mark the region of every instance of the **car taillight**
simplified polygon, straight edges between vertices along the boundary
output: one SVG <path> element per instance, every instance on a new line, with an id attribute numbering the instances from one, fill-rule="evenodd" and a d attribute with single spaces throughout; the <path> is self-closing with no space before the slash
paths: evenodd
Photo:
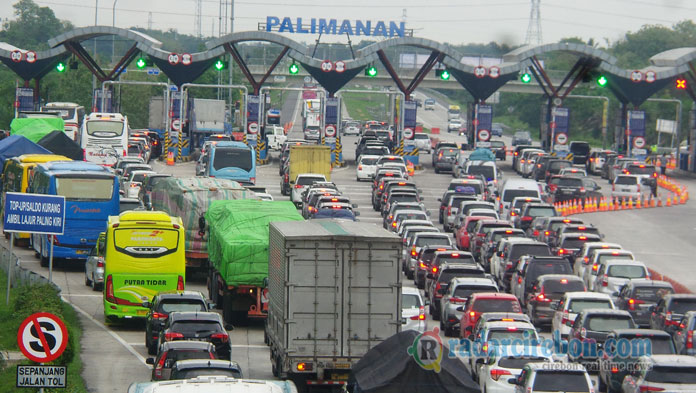
<path id="1" fill-rule="evenodd" d="M 544 302 L 549 302 L 552 300 L 550 299 L 545 297 L 544 293 L 541 293 L 536 297 L 537 301 Z"/>
<path id="2" fill-rule="evenodd" d="M 475 318 L 476 314 L 476 312 L 474 311 L 470 311 L 469 314 L 470 318 L 473 319 Z"/>
<path id="3" fill-rule="evenodd" d="M 628 306 L 629 310 L 635 310 L 635 306 L 638 304 L 642 304 L 646 303 L 642 300 L 637 300 L 632 298 L 628 300 Z"/>
<path id="4" fill-rule="evenodd" d="M 425 320 L 425 316 L 424 307 L 422 306 L 420 306 L 419 310 L 419 314 L 413 316 L 409 318 L 412 320 Z"/>
<path id="5" fill-rule="evenodd" d="M 641 190 L 640 184 L 637 184 L 637 192 L 640 192 Z"/>
<path id="6" fill-rule="evenodd" d="M 303 187 L 303 186 L 298 184 L 294 186 L 294 188 L 299 189 Z"/>
<path id="7" fill-rule="evenodd" d="M 130 188 L 133 188 L 138 187 L 138 184 L 134 183 L 130 183 Z"/>
<path id="8" fill-rule="evenodd" d="M 112 303 L 116 303 L 116 299 L 115 299 L 113 283 L 112 275 L 108 275 L 107 277 L 105 289 L 106 289 L 106 300 Z"/>
<path id="9" fill-rule="evenodd" d="M 584 193 L 586 191 L 584 187 L 581 187 L 579 191 L 582 193 Z"/>
<path id="10" fill-rule="evenodd" d="M 440 294 L 441 288 L 441 283 L 439 282 L 437 282 L 435 288 L 433 292 L 433 294 Z"/>
<path id="11" fill-rule="evenodd" d="M 285 182 L 288 182 L 289 180 L 289 175 L 287 174 L 285 174 L 284 179 Z"/>
<path id="12" fill-rule="evenodd" d="M 415 257 L 417 253 L 416 254 L 416 250 L 414 246 L 411 251 L 411 256 L 414 257 Z"/>
<path id="13" fill-rule="evenodd" d="M 425 263 L 421 262 L 419 262 L 419 267 L 422 269 L 426 269 L 427 267 L 427 265 Z"/>
<path id="14" fill-rule="evenodd" d="M 539 235 L 539 231 L 538 230 L 534 230 L 533 235 L 534 237 L 535 235 L 535 237 Z"/>
<path id="15" fill-rule="evenodd" d="M 517 213 L 515 211 L 511 211 L 510 214 L 511 217 L 517 216 Z"/>
<path id="16" fill-rule="evenodd" d="M 155 367 L 155 375 L 158 377 L 162 377 L 162 370 L 164 367 L 165 362 L 167 358 L 168 351 L 166 351 L 162 353 L 162 355 L 159 361 Z"/>
<path id="17" fill-rule="evenodd" d="M 437 267 L 433 267 L 431 270 L 433 274 L 437 273 L 438 269 Z"/>
<path id="18" fill-rule="evenodd" d="M 97 260 L 96 266 L 99 267 L 103 267 L 105 266 L 104 262 L 104 258 L 102 257 L 98 257 Z"/>
<path id="19" fill-rule="evenodd" d="M 558 250 L 558 254 L 559 256 L 564 255 L 567 253 L 567 250 L 566 250 L 562 248 Z"/>
<path id="20" fill-rule="evenodd" d="M 392 225 L 393 228 L 396 228 L 397 227 L 397 223 L 395 222 L 393 222 Z"/>
<path id="21" fill-rule="evenodd" d="M 694 330 L 691 330 L 686 333 L 686 348 L 689 349 L 693 349 L 693 342 Z"/>
<path id="22" fill-rule="evenodd" d="M 511 372 L 507 370 L 501 369 L 492 369 L 490 370 L 490 374 L 491 378 L 495 381 L 498 381 L 501 376 L 506 375 L 511 375 Z"/>
<path id="23" fill-rule="evenodd" d="M 525 216 L 520 219 L 523 221 L 532 221 L 533 219 L 533 217 L 529 216 Z"/>
<path id="24" fill-rule="evenodd" d="M 668 312 L 666 312 L 665 318 L 667 321 L 671 321 L 672 319 L 672 314 L 669 310 Z"/>
<path id="25" fill-rule="evenodd" d="M 587 264 L 589 261 L 589 257 L 585 256 L 587 257 L 583 257 L 584 264 Z"/>
<path id="26" fill-rule="evenodd" d="M 229 341 L 229 337 L 227 333 L 215 333 L 211 335 L 210 338 L 213 339 L 219 340 L 223 342 L 227 342 Z"/>
<path id="27" fill-rule="evenodd" d="M 597 264 L 593 264 L 592 269 L 594 271 L 598 271 L 598 269 L 599 265 Z"/>
<path id="28" fill-rule="evenodd" d="M 602 279 L 602 283 L 601 283 L 603 287 L 607 287 L 608 285 L 608 275 L 606 274 L 604 274 Z"/>
<path id="29" fill-rule="evenodd" d="M 178 277 L 177 286 L 177 290 L 184 290 L 184 281 L 183 276 L 179 275 Z"/>
<path id="30" fill-rule="evenodd" d="M 123 150 L 123 156 L 126 157 L 127 155 L 127 151 L 125 150 Z"/>
<path id="31" fill-rule="evenodd" d="M 466 299 L 463 298 L 453 297 L 448 300 L 452 303 L 458 304 L 462 304 L 466 302 Z"/>
<path id="32" fill-rule="evenodd" d="M 452 209 L 450 205 L 447 209 L 447 214 L 448 216 L 451 215 Z"/>
<path id="33" fill-rule="evenodd" d="M 523 283 L 522 282 L 522 277 L 518 277 L 517 282 L 519 284 Z"/>
<path id="34" fill-rule="evenodd" d="M 567 324 L 569 320 L 569 313 L 566 311 L 564 311 L 562 315 L 561 322 L 563 325 Z"/>
<path id="35" fill-rule="evenodd" d="M 358 168 L 358 170 L 363 170 L 363 166 L 361 165 L 359 165 Z"/>
<path id="36" fill-rule="evenodd" d="M 640 385 L 639 388 L 640 392 L 649 392 L 664 391 L 664 388 L 657 387 L 644 385 Z"/>
<path id="37" fill-rule="evenodd" d="M 173 332 L 175 333 L 170 332 L 169 333 L 165 333 L 164 337 L 165 341 L 172 341 L 176 339 L 183 339 L 184 337 L 185 336 L 181 333 L 179 333 Z"/>

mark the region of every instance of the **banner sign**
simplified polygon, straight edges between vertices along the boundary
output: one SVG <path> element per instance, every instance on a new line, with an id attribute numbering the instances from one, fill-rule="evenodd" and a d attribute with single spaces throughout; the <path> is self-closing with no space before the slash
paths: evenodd
<path id="1" fill-rule="evenodd" d="M 477 117 L 478 123 L 477 130 L 486 130 L 490 131 L 492 127 L 493 113 L 492 106 L 488 105 L 477 105 L 477 112 L 478 110 Z"/>
<path id="2" fill-rule="evenodd" d="M 18 111 L 34 111 L 34 92 L 32 88 L 16 88 L 16 105 Z"/>
<path id="3" fill-rule="evenodd" d="M 6 192 L 5 196 L 3 226 L 5 232 L 24 232 L 62 235 L 64 231 L 65 213 L 65 197 L 40 194 Z"/>
<path id="4" fill-rule="evenodd" d="M 645 118 L 645 111 L 639 110 L 629 110 L 627 115 L 628 119 L 628 127 L 631 136 L 645 136 L 646 129 Z"/>
<path id="5" fill-rule="evenodd" d="M 554 107 L 552 113 L 553 117 L 553 121 L 555 125 L 555 132 L 556 134 L 560 133 L 569 134 L 569 109 L 561 107 Z"/>
<path id="6" fill-rule="evenodd" d="M 334 97 L 329 97 L 325 99 L 325 124 L 338 124 L 338 114 L 339 102 L 338 98 Z"/>
<path id="7" fill-rule="evenodd" d="M 287 17 L 266 16 L 266 32 L 276 31 L 280 33 L 321 34 L 359 36 L 396 37 L 404 37 L 406 31 L 405 26 L 405 22 L 383 21 L 357 21 L 317 18 L 309 18 L 304 21 L 302 17 L 291 18 Z"/>
<path id="8" fill-rule="evenodd" d="M 410 128 L 415 129 L 416 124 L 417 120 L 417 106 L 416 102 L 407 100 L 403 103 L 404 109 L 404 128 Z"/>

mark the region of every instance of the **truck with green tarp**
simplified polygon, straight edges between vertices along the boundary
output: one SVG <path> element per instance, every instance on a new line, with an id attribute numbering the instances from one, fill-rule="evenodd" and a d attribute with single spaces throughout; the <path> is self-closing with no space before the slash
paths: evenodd
<path id="1" fill-rule="evenodd" d="M 208 237 L 206 233 L 200 226 L 201 219 L 209 208 L 213 201 L 224 200 L 255 199 L 257 195 L 252 191 L 248 190 L 235 181 L 203 177 L 187 177 L 183 178 L 169 177 L 159 181 L 153 186 L 150 196 L 150 200 L 153 210 L 159 210 L 167 212 L 170 216 L 178 216 L 182 218 L 185 230 L 186 267 L 207 271 L 208 265 Z"/>
<path id="2" fill-rule="evenodd" d="M 58 131 L 65 132 L 64 122 L 62 118 L 58 117 L 54 118 L 50 117 L 27 117 L 25 118 L 16 118 L 11 121 L 10 126 L 10 135 L 21 135 L 35 143 L 37 143 L 45 136 L 53 131 Z"/>
<path id="3" fill-rule="evenodd" d="M 213 303 L 222 306 L 224 320 L 232 325 L 245 323 L 248 318 L 266 318 L 268 309 L 268 291 L 267 287 L 269 252 L 269 226 L 271 222 L 304 221 L 291 201 L 230 200 L 212 202 L 205 216 L 208 237 L 208 252 L 210 264 L 208 280 L 209 295 Z"/>

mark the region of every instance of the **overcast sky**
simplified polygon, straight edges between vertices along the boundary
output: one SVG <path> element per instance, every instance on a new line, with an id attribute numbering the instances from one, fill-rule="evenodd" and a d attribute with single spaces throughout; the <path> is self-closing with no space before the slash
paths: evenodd
<path id="1" fill-rule="evenodd" d="M 498 42 L 518 45 L 524 43 L 531 7 L 531 0 L 293 0 L 236 0 L 234 4 L 234 32 L 256 30 L 259 22 L 265 22 L 267 16 L 290 17 L 339 19 L 362 20 L 399 22 L 405 18 L 406 28 L 414 30 L 414 36 L 457 44 Z M 603 46 L 622 38 L 626 32 L 635 31 L 645 24 L 656 24 L 668 26 L 685 19 L 696 19 L 696 3 L 692 0 L 542 0 L 540 9 L 543 42 L 555 42 L 564 37 L 593 38 Z M 126 28 L 134 26 L 146 28 L 151 13 L 152 28 L 163 30 L 173 28 L 184 34 L 194 34 L 195 0 L 116 0 L 116 26 Z M 78 27 L 93 25 L 95 17 L 95 4 L 98 3 L 98 25 L 111 25 L 113 0 L 63 0 L 35 1 L 40 5 L 52 8 L 58 18 L 68 20 Z M 217 36 L 219 31 L 220 0 L 202 0 L 202 36 Z M 0 17 L 13 18 L 13 0 L 0 0 Z M 314 42 L 316 35 L 300 34 L 286 34 L 295 41 Z M 324 37 L 321 42 L 346 42 L 346 36 Z M 357 37 L 352 37 L 354 43 L 361 40 Z M 685 43 L 693 47 L 696 43 Z"/>

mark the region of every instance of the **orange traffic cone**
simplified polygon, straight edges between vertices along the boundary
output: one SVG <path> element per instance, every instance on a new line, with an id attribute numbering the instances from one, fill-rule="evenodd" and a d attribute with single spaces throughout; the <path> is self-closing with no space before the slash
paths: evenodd
<path id="1" fill-rule="evenodd" d="M 679 204 L 679 200 L 676 193 L 675 195 L 674 193 L 673 198 L 673 205 L 677 205 Z"/>
<path id="2" fill-rule="evenodd" d="M 650 207 L 652 208 L 656 207 L 656 203 L 655 198 L 651 196 L 650 201 Z"/>
<path id="3" fill-rule="evenodd" d="M 666 207 L 671 207 L 671 198 L 669 197 L 667 197 L 666 203 Z"/>
<path id="4" fill-rule="evenodd" d="M 173 166 L 174 164 L 174 155 L 173 151 L 169 151 L 167 154 L 167 159 L 166 164 L 169 166 Z"/>
<path id="5" fill-rule="evenodd" d="M 636 206 L 634 206 L 638 209 L 640 209 L 642 206 L 642 194 L 639 198 L 637 198 L 636 202 Z"/>

